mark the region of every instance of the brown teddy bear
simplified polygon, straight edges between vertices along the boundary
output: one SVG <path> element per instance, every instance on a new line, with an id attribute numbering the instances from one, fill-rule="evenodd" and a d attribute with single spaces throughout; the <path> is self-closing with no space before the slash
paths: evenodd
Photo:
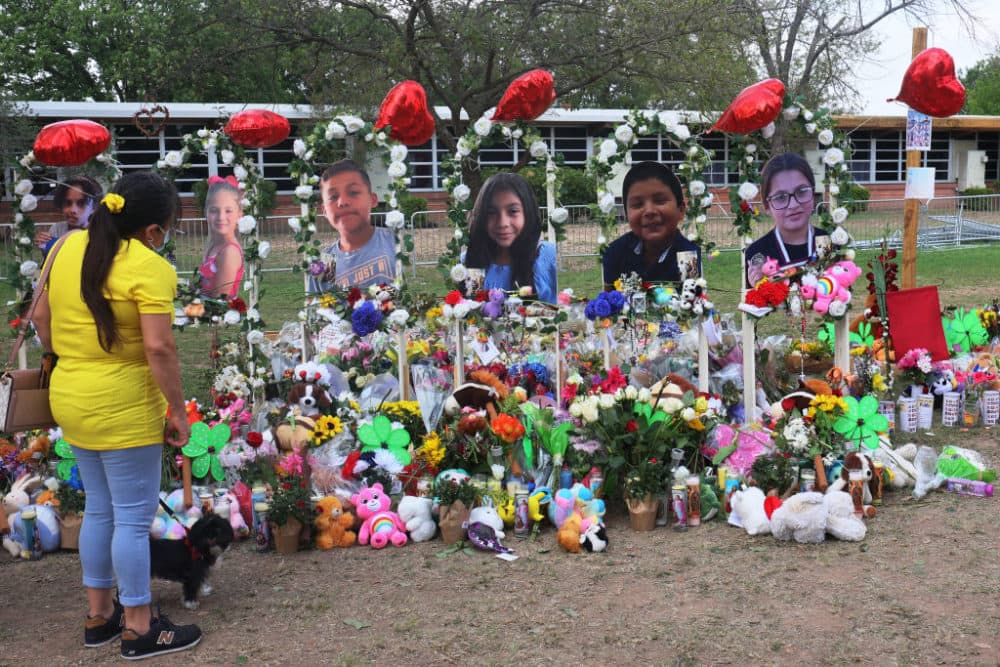
<path id="1" fill-rule="evenodd" d="M 326 496 L 318 501 L 316 509 L 317 515 L 314 521 L 316 532 L 315 538 L 317 549 L 328 550 L 334 547 L 350 547 L 356 542 L 356 533 L 349 529 L 354 526 L 354 519 L 353 515 L 345 511 L 339 499 L 334 496 Z"/>

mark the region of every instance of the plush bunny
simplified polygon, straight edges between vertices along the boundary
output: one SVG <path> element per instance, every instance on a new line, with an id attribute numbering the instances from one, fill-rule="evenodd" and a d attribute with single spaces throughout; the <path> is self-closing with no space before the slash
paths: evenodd
<path id="1" fill-rule="evenodd" d="M 415 542 L 427 541 L 433 538 L 438 528 L 433 520 L 431 510 L 433 501 L 429 498 L 407 495 L 400 500 L 397 508 L 397 512 L 404 523 L 411 539 Z"/>
<path id="2" fill-rule="evenodd" d="M 744 490 L 734 492 L 730 501 L 732 510 L 730 523 L 743 527 L 749 535 L 762 535 L 770 532 L 770 522 L 764 509 L 765 497 L 764 493 L 759 487 L 750 487 Z"/>
<path id="3" fill-rule="evenodd" d="M 819 543 L 824 541 L 827 528 L 827 508 L 824 501 L 824 495 L 816 492 L 795 493 L 772 513 L 770 520 L 771 531 L 775 538 L 781 540 L 793 540 L 800 543 Z"/>
<path id="4" fill-rule="evenodd" d="M 505 534 L 503 530 L 504 524 L 497 511 L 488 499 L 485 504 L 471 510 L 468 521 L 470 525 L 474 523 L 481 523 L 493 528 L 497 538 L 504 538 Z"/>
<path id="5" fill-rule="evenodd" d="M 37 475 L 24 474 L 14 482 L 9 492 L 3 497 L 3 507 L 5 512 L 9 517 L 31 503 L 31 493 L 42 486 L 42 478 Z"/>

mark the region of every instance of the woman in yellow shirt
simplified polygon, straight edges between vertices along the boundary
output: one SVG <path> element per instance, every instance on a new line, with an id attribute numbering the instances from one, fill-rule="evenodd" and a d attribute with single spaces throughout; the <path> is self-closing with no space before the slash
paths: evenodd
<path id="1" fill-rule="evenodd" d="M 202 637 L 197 625 L 179 626 L 151 615 L 149 531 L 158 503 L 163 442 L 178 448 L 186 444 L 190 433 L 182 394 L 177 350 L 171 329 L 176 281 L 174 268 L 154 251 L 163 245 L 179 209 L 174 186 L 158 174 L 143 172 L 125 175 L 95 209 L 89 230 L 70 234 L 56 254 L 46 289 L 36 308 L 35 325 L 45 348 L 56 353 L 59 360 L 51 378 L 50 399 L 53 415 L 74 452 L 87 496 L 79 550 L 89 607 L 84 633 L 86 646 L 100 646 L 120 636 L 123 657 L 138 658 L 193 647 Z M 118 600 L 111 593 L 117 578 Z"/>

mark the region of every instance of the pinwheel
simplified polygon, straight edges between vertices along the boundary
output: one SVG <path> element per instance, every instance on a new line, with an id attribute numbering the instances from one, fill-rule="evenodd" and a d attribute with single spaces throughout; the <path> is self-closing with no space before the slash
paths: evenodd
<path id="1" fill-rule="evenodd" d="M 216 481 L 223 481 L 225 477 L 222 464 L 218 456 L 222 449 L 229 441 L 232 435 L 230 427 L 226 424 L 217 424 L 211 428 L 203 422 L 197 422 L 191 425 L 191 435 L 188 445 L 182 448 L 182 453 L 191 459 L 191 472 L 194 477 L 201 478 L 205 477 L 210 473 Z"/>
<path id="2" fill-rule="evenodd" d="M 402 427 L 394 427 L 389 418 L 383 415 L 377 415 L 370 424 L 364 424 L 359 427 L 357 436 L 363 445 L 361 452 L 375 452 L 381 449 L 387 449 L 404 467 L 411 462 L 411 456 L 408 450 L 410 442 L 410 434 Z"/>
<path id="3" fill-rule="evenodd" d="M 878 401 L 873 395 L 866 395 L 859 401 L 853 397 L 849 396 L 844 399 L 847 406 L 845 413 L 837 418 L 834 423 L 834 431 L 844 436 L 847 441 L 860 448 L 862 444 L 868 449 L 873 450 L 877 449 L 879 445 L 878 433 L 888 431 L 888 421 L 886 417 L 878 412 Z"/>

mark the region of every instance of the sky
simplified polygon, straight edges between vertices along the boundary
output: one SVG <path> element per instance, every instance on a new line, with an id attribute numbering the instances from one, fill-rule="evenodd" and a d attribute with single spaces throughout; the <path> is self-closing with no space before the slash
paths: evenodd
<path id="1" fill-rule="evenodd" d="M 898 14 L 890 17 L 877 25 L 876 32 L 882 37 L 882 47 L 869 61 L 856 67 L 856 86 L 861 94 L 862 104 L 861 113 L 865 115 L 905 115 L 907 107 L 902 103 L 887 103 L 885 99 L 895 97 L 911 58 L 912 29 L 921 24 Z M 975 25 L 975 38 L 970 36 L 958 18 L 952 15 L 939 15 L 927 20 L 927 46 L 945 49 L 954 58 L 957 74 L 994 53 L 1000 43 L 1000 13 L 997 9 L 997 0 L 966 1 L 966 4 L 979 19 Z"/>

